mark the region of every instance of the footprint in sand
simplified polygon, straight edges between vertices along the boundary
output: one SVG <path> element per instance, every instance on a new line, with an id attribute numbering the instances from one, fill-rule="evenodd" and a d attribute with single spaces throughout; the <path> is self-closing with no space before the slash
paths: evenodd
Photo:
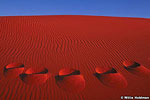
<path id="1" fill-rule="evenodd" d="M 96 76 L 99 81 L 104 85 L 109 87 L 118 88 L 123 88 L 127 87 L 127 82 L 125 78 L 113 68 L 110 68 L 106 67 L 108 68 L 104 67 L 98 67 L 94 70 L 96 70 L 96 73 L 93 75 Z"/>
<path id="2" fill-rule="evenodd" d="M 134 61 L 131 60 L 127 60 L 123 62 L 124 68 L 129 72 L 135 75 L 145 77 L 149 77 L 150 75 L 150 70 L 145 67 L 142 65 Z"/>
<path id="3" fill-rule="evenodd" d="M 20 74 L 20 77 L 23 82 L 30 85 L 37 85 L 42 84 L 46 82 L 50 76 L 49 72 L 48 74 L 48 69 L 44 68 L 30 68 L 28 69 L 24 72 L 25 73 Z"/>
<path id="4" fill-rule="evenodd" d="M 56 83 L 58 86 L 59 87 L 65 91 L 70 92 L 78 92 L 82 91 L 85 87 L 85 81 L 83 76 L 81 75 L 79 70 L 77 70 L 70 68 L 65 68 L 60 70 L 58 75 L 56 76 L 55 77 Z"/>
<path id="5" fill-rule="evenodd" d="M 23 73 L 24 69 L 24 64 L 20 63 L 11 63 L 13 64 L 8 64 L 8 65 L 4 67 L 4 69 L 3 73 L 6 78 L 15 78 L 19 76 L 19 74 Z"/>

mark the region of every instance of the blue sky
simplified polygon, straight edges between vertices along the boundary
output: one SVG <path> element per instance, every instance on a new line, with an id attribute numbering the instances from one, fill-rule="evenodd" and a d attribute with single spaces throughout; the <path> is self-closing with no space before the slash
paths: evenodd
<path id="1" fill-rule="evenodd" d="M 0 16 L 15 16 L 34 15 L 88 15 L 105 16 L 109 16 L 128 17 L 137 17 L 150 18 L 150 0 L 0 0 Z"/>

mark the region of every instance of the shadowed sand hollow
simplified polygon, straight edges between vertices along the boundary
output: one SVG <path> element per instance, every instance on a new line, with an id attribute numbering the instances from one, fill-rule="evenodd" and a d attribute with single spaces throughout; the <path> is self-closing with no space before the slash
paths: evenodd
<path id="1" fill-rule="evenodd" d="M 19 76 L 19 75 L 23 73 L 24 69 L 24 64 L 20 63 L 11 63 L 13 64 L 8 64 L 8 65 L 4 67 L 4 73 L 3 71 L 5 78 L 15 78 Z"/>
<path id="2" fill-rule="evenodd" d="M 109 87 L 116 88 L 126 88 L 127 86 L 127 82 L 125 78 L 113 68 L 101 67 L 97 67 L 96 69 L 96 73 L 94 75 L 101 83 Z"/>
<path id="3" fill-rule="evenodd" d="M 123 62 L 124 68 L 129 72 L 135 75 L 143 77 L 150 77 L 150 70 L 148 69 L 144 66 L 134 61 L 128 60 L 127 60 Z"/>
<path id="4" fill-rule="evenodd" d="M 37 85 L 42 84 L 46 82 L 50 76 L 50 73 L 48 73 L 48 69 L 40 67 L 41 68 L 31 68 L 27 69 L 24 73 L 20 74 L 20 77 L 23 82 L 30 85 Z"/>
<path id="5" fill-rule="evenodd" d="M 63 89 L 64 91 L 69 92 L 75 92 L 73 93 L 77 92 L 81 92 L 85 87 L 85 80 L 83 76 L 84 75 L 81 75 L 79 70 L 77 70 L 70 68 L 65 68 L 59 71 L 59 75 L 56 75 L 55 77 L 56 83 L 58 86 L 59 87 Z"/>

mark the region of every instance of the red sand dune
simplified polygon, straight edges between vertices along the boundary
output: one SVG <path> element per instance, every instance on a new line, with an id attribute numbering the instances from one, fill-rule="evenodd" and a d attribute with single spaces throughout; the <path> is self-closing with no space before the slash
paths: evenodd
<path id="1" fill-rule="evenodd" d="M 33 67 L 35 68 L 32 67 L 28 69 L 23 73 L 22 73 L 19 75 L 22 81 L 27 84 L 32 85 L 37 85 L 45 83 L 48 79 L 49 79 L 50 75 L 48 72 L 48 69 L 40 67 L 36 68 L 38 67 Z"/>
<path id="2" fill-rule="evenodd" d="M 6 17 L 0 17 L 0 100 L 120 100 L 120 96 L 150 96 L 150 77 L 149 73 L 150 65 L 150 20 L 142 18 L 128 18 L 112 17 L 90 16 L 15 16 L 13 17 L 10 16 Z M 111 73 L 111 77 L 107 76 L 101 81 L 96 77 L 92 75 L 98 71 L 94 69 L 98 67 L 101 68 L 114 68 L 123 78 L 122 84 L 126 84 L 127 86 L 123 88 L 122 87 L 116 88 L 115 81 L 119 75 Z M 83 84 L 82 88 L 80 92 L 69 92 L 65 91 L 60 87 L 58 86 L 56 81 L 55 76 L 60 74 L 65 75 L 65 79 L 68 80 L 64 85 L 67 87 L 66 83 L 69 82 L 77 82 L 77 85 L 82 80 Z M 32 77 L 26 78 L 27 82 L 31 83 L 32 85 L 26 83 L 22 81 L 18 74 L 25 73 L 29 69 L 33 68 L 35 69 L 40 67 L 46 68 L 50 74 L 50 77 L 47 77 L 45 72 L 41 71 L 30 73 Z M 24 65 L 24 70 L 18 71 L 18 67 L 12 66 L 12 73 L 4 73 L 4 69 L 7 65 L 20 62 Z M 126 65 L 130 65 L 134 64 L 129 62 L 130 63 L 123 64 L 127 60 L 132 60 L 138 63 L 142 66 L 132 70 L 136 70 L 136 73 L 132 73 L 132 71 L 126 70 Z M 70 68 L 79 70 L 83 78 L 75 77 L 79 75 L 70 74 L 74 72 L 72 70 L 64 72 L 58 72 L 64 68 Z M 42 84 L 36 85 L 32 84 L 31 80 L 33 79 L 33 83 L 39 82 Z M 12 74 L 13 78 L 6 77 L 4 76 L 8 74 Z M 35 78 L 39 79 L 41 81 L 34 81 Z M 73 91 L 75 84 L 69 83 L 73 86 Z M 85 79 L 85 88 L 83 88 L 84 81 Z M 144 77 L 145 73 L 149 77 Z M 112 87 L 108 86 L 112 84 Z M 16 71 L 18 73 L 13 73 Z M 104 82 L 105 84 L 101 83 Z M 121 84 L 117 83 L 119 85 Z"/>
<path id="3" fill-rule="evenodd" d="M 10 78 L 14 78 L 18 77 L 22 72 L 23 74 L 24 69 L 24 65 L 20 63 L 14 63 L 10 64 L 4 67 L 4 72 L 3 73 L 6 79 L 7 77 L 9 79 Z"/>
<path id="4" fill-rule="evenodd" d="M 97 80 L 100 80 L 102 84 L 103 84 L 109 87 L 118 88 L 126 88 L 127 86 L 127 82 L 125 78 L 113 68 L 107 70 L 106 71 L 107 67 L 102 68 L 104 67 L 97 67 L 96 69 L 96 73 L 93 75 L 99 79 Z M 102 72 L 103 69 L 104 72 Z"/>
<path id="5" fill-rule="evenodd" d="M 68 92 L 72 93 L 71 92 L 75 93 L 80 92 L 85 88 L 85 80 L 83 76 L 84 75 L 81 75 L 79 70 L 77 70 L 70 68 L 64 68 L 59 71 L 59 75 L 56 75 L 55 77 L 56 83 L 58 86 L 59 87 L 63 89 L 64 91 Z"/>

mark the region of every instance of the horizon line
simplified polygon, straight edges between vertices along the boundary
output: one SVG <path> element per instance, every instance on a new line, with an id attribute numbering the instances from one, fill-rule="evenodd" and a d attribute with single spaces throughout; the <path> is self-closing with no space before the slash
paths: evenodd
<path id="1" fill-rule="evenodd" d="M 38 15 L 13 15 L 9 16 L 5 15 L 7 16 L 3 15 L 5 16 L 1 15 L 0 16 L 1 17 L 25 17 L 26 16 L 28 17 L 32 16 L 30 17 L 35 16 L 87 16 L 100 17 L 110 17 L 119 18 L 117 17 L 122 18 L 135 18 L 146 19 L 150 19 L 150 17 L 133 17 L 129 16 L 131 17 L 125 16 L 106 16 L 102 15 L 104 16 L 98 15 L 66 15 L 68 14 L 64 15 L 57 15 L 59 14 L 55 15 L 40 15 L 36 14 Z"/>

